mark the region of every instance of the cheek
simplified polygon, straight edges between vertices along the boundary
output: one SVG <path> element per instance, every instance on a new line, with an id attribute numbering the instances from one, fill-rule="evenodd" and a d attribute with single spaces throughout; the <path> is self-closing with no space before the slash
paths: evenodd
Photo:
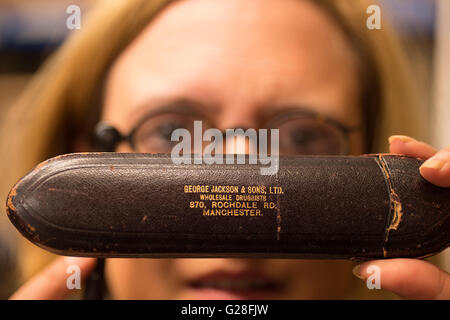
<path id="1" fill-rule="evenodd" d="M 267 267 L 273 270 L 277 270 L 286 274 L 286 279 L 288 286 L 283 299 L 340 299 L 349 294 L 353 288 L 355 282 L 351 273 L 354 263 L 350 261 L 320 260 L 269 260 Z"/>
<path id="2" fill-rule="evenodd" d="M 105 276 L 109 291 L 112 299 L 170 299 L 176 286 L 174 279 L 171 275 L 172 263 L 169 259 L 107 259 L 105 267 Z"/>

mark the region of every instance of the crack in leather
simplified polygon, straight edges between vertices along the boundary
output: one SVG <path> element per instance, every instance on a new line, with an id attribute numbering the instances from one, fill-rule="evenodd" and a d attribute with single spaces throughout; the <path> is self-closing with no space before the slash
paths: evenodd
<path id="1" fill-rule="evenodd" d="M 388 188 L 390 203 L 390 211 L 388 217 L 389 224 L 385 229 L 383 249 L 383 256 L 387 258 L 387 252 L 386 247 L 389 241 L 389 235 L 392 230 L 397 230 L 402 219 L 403 212 L 402 211 L 402 206 L 400 198 L 394 188 L 391 178 L 390 170 L 388 165 L 383 158 L 383 154 L 379 154 L 377 158 L 375 158 L 385 178 Z"/>

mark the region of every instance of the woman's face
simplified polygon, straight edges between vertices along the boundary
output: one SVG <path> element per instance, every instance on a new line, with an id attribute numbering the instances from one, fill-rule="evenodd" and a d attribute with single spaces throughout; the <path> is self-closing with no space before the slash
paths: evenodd
<path id="1" fill-rule="evenodd" d="M 107 79 L 104 110 L 102 118 L 126 134 L 149 112 L 180 101 L 189 101 L 187 108 L 195 108 L 219 129 L 242 127 L 259 128 L 263 115 L 274 115 L 284 110 L 286 106 L 307 109 L 332 118 L 347 126 L 361 125 L 358 61 L 340 28 L 322 9 L 310 1 L 292 0 L 275 1 L 271 0 L 183 0 L 171 4 L 150 23 L 113 64 Z M 322 298 L 338 298 L 349 292 L 351 280 L 351 263 L 345 261 L 236 259 L 109 259 L 106 266 L 107 282 L 113 298 L 159 299 L 236 298 L 269 298 L 273 299 Z M 359 131 L 349 135 L 350 153 L 359 154 L 363 149 L 363 137 Z M 126 143 L 120 145 L 117 151 L 132 151 Z"/>

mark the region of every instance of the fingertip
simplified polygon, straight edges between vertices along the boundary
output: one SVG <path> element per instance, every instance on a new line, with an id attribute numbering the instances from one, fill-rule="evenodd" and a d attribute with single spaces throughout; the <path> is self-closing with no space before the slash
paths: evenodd
<path id="1" fill-rule="evenodd" d="M 413 141 L 415 141 L 416 140 L 408 136 L 404 135 L 391 135 L 388 139 L 389 144 L 391 144 L 396 141 L 398 142 L 407 143 Z"/>
<path id="2" fill-rule="evenodd" d="M 352 274 L 358 278 L 362 280 L 365 280 L 365 277 L 361 274 L 361 270 L 362 264 L 359 264 L 355 266 L 352 270 Z"/>
<path id="3" fill-rule="evenodd" d="M 405 155 L 407 156 L 419 158 L 424 160 L 429 158 L 436 154 L 437 151 L 431 146 L 425 143 L 412 138 L 408 136 L 398 135 L 394 135 L 389 137 L 388 142 L 389 140 L 389 149 L 390 153 L 397 154 Z"/>
<path id="4" fill-rule="evenodd" d="M 450 152 L 445 150 L 439 152 L 432 157 L 426 161 L 420 166 L 419 170 L 421 174 L 425 179 L 434 184 L 443 187 L 450 187 Z"/>
<path id="5" fill-rule="evenodd" d="M 373 272 L 373 269 L 378 268 L 380 268 L 380 262 L 382 265 L 383 261 L 381 260 L 372 260 L 374 261 L 369 261 L 362 263 L 358 265 L 353 268 L 352 273 L 357 277 L 362 280 L 366 280 Z"/>
<path id="6" fill-rule="evenodd" d="M 413 140 L 413 139 L 407 136 L 403 135 L 390 135 L 388 139 L 390 153 L 401 154 L 404 144 L 409 142 Z"/>
<path id="7" fill-rule="evenodd" d="M 402 259 L 393 259 L 379 260 L 366 262 L 354 268 L 354 274 L 364 281 L 369 281 L 368 278 L 376 276 L 375 272 L 377 272 L 379 277 L 380 288 L 390 291 L 403 298 L 410 299 L 441 299 L 448 296 L 450 288 L 447 286 L 450 284 L 449 275 L 434 265 L 426 261 L 414 259 Z"/>
<path id="8" fill-rule="evenodd" d="M 429 182 L 437 186 L 446 188 L 450 187 L 450 167 L 449 165 L 445 165 L 440 169 L 438 169 L 429 167 L 421 166 L 419 170 L 423 178 Z"/>
<path id="9" fill-rule="evenodd" d="M 397 154 L 404 154 L 405 152 L 404 142 L 400 140 L 396 139 L 390 141 L 389 148 L 390 153 Z"/>

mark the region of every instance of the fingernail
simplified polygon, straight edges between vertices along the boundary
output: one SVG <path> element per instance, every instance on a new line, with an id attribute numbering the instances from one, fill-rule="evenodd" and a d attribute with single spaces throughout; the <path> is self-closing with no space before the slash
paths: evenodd
<path id="1" fill-rule="evenodd" d="M 423 167 L 438 170 L 439 170 L 445 165 L 446 161 L 435 159 L 430 159 L 426 161 L 420 166 Z"/>
<path id="2" fill-rule="evenodd" d="M 413 139 L 407 136 L 401 135 L 393 135 L 388 138 L 389 145 L 390 144 L 395 140 L 399 140 L 405 143 L 412 141 L 413 141 Z"/>
<path id="3" fill-rule="evenodd" d="M 364 280 L 364 279 L 361 274 L 361 264 L 357 265 L 353 268 L 352 273 L 358 278 L 362 280 Z"/>

